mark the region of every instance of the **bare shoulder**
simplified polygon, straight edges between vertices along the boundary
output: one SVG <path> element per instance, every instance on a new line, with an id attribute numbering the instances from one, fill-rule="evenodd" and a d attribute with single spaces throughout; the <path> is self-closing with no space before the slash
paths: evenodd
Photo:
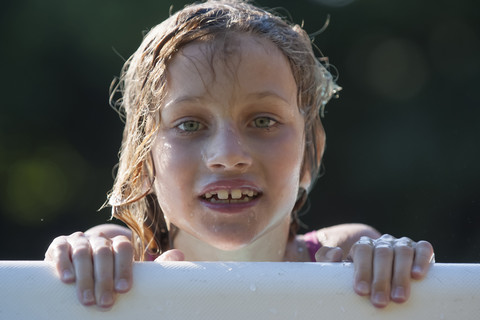
<path id="1" fill-rule="evenodd" d="M 107 223 L 109 224 L 103 224 L 95 226 L 89 229 L 85 232 L 85 234 L 96 235 L 102 234 L 106 237 L 109 238 L 113 238 L 113 237 L 122 235 L 127 237 L 127 238 L 131 239 L 132 235 L 131 230 L 123 226 L 111 223 Z"/>
<path id="2" fill-rule="evenodd" d="M 368 225 L 363 224 L 359 223 L 351 223 L 347 224 L 342 224 L 324 228 L 317 230 L 317 236 L 322 245 L 332 247 L 341 247 L 345 255 L 347 255 L 354 243 L 358 241 L 362 236 L 366 236 L 375 239 L 382 235 L 374 228 Z"/>

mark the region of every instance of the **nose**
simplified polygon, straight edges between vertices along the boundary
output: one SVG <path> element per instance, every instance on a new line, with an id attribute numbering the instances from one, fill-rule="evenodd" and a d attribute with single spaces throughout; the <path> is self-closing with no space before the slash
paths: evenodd
<path id="1" fill-rule="evenodd" d="M 218 128 L 210 138 L 207 148 L 204 153 L 204 155 L 207 167 L 213 170 L 238 170 L 243 171 L 252 165 L 252 158 L 250 153 L 248 150 L 248 146 L 237 129 L 235 129 L 233 125 L 223 125 L 222 127 Z"/>

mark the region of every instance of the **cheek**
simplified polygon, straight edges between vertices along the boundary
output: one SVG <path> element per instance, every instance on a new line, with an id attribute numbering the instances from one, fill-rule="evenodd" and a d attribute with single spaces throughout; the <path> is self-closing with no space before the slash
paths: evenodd
<path id="1" fill-rule="evenodd" d="M 271 186 L 275 189 L 275 193 L 279 204 L 288 207 L 293 207 L 295 203 L 300 183 L 300 172 L 302 165 L 305 145 L 302 133 L 296 130 L 292 130 L 287 132 L 279 139 L 273 143 L 264 151 L 266 156 L 265 166 Z"/>
<path id="2" fill-rule="evenodd" d="M 268 156 L 270 166 L 275 166 L 279 174 L 288 174 L 292 176 L 292 180 L 298 178 L 299 172 L 303 161 L 304 147 L 304 139 L 302 133 L 292 129 L 285 132 L 268 146 L 268 151 L 264 148 L 267 158 Z"/>
<path id="3" fill-rule="evenodd" d="M 177 211 L 179 206 L 183 205 L 184 192 L 189 192 L 188 185 L 190 185 L 194 175 L 191 171 L 194 167 L 192 160 L 194 158 L 189 151 L 189 148 L 180 148 L 168 142 L 168 140 L 160 138 L 154 145 L 152 150 L 156 173 L 155 184 L 155 192 L 164 213 Z"/>

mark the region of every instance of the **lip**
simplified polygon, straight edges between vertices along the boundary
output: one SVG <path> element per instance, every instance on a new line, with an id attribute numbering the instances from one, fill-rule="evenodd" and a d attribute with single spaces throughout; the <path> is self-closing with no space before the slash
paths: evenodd
<path id="1" fill-rule="evenodd" d="M 232 214 L 236 213 L 240 213 L 247 209 L 257 205 L 262 195 L 262 191 L 256 184 L 251 181 L 238 179 L 233 180 L 218 180 L 203 187 L 200 192 L 198 196 L 201 203 L 205 206 L 210 209 L 218 212 Z M 233 203 L 213 203 L 203 198 L 203 195 L 209 192 L 213 192 L 226 189 L 230 190 L 235 189 L 242 189 L 251 190 L 255 191 L 258 195 L 252 200 L 247 202 Z"/>

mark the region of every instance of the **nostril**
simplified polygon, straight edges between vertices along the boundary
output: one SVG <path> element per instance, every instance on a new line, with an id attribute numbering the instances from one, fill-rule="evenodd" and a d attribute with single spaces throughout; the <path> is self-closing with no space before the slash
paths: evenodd
<path id="1" fill-rule="evenodd" d="M 212 169 L 237 170 L 244 170 L 252 164 L 252 158 L 249 151 L 249 145 L 243 141 L 241 134 L 230 125 L 224 124 L 211 136 L 203 151 L 202 156 L 208 167 Z"/>
<path id="2" fill-rule="evenodd" d="M 205 162 L 209 168 L 214 169 L 222 169 L 243 170 L 249 167 L 252 163 L 252 157 L 247 153 L 242 150 L 222 149 L 218 148 L 209 157 L 205 157 Z"/>

